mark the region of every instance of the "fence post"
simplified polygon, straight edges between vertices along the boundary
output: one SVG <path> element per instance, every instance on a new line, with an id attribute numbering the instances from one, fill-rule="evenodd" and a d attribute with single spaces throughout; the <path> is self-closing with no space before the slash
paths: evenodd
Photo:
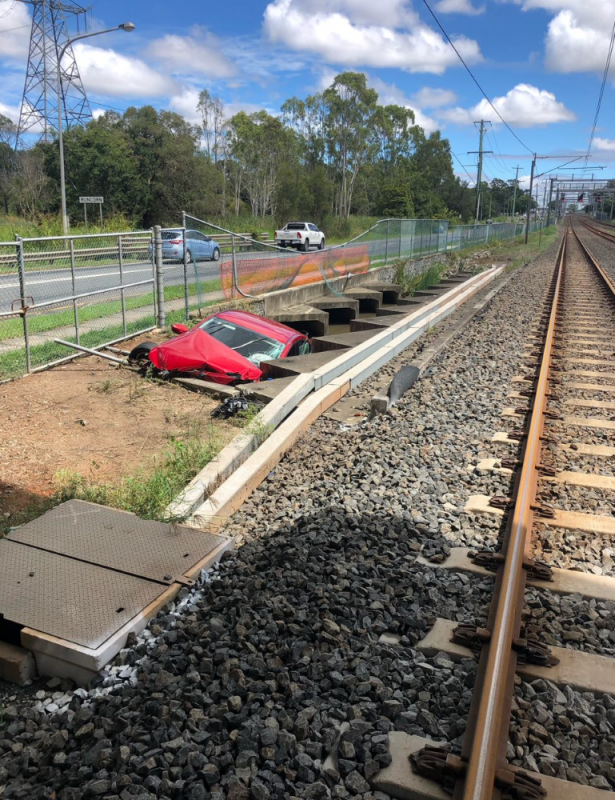
<path id="1" fill-rule="evenodd" d="M 389 240 L 389 236 L 390 220 L 387 219 L 386 235 L 385 246 L 385 265 L 389 264 L 388 263 Z"/>
<path id="2" fill-rule="evenodd" d="M 232 289 L 233 287 L 232 296 L 235 297 L 235 291 L 239 292 L 236 257 L 235 240 L 234 234 L 231 237 L 232 259 Z"/>
<path id="3" fill-rule="evenodd" d="M 71 281 L 73 298 L 73 306 L 75 325 L 76 343 L 80 345 L 80 337 L 79 318 L 78 303 L 75 297 L 77 293 L 76 288 L 75 263 L 74 241 L 71 237 L 69 245 L 70 249 L 71 277 Z"/>
<path id="4" fill-rule="evenodd" d="M 185 244 L 187 240 L 186 233 L 187 233 L 186 222 L 186 212 L 182 210 L 182 241 L 184 242 L 183 253 L 184 292 L 185 320 L 189 320 L 189 300 L 188 277 L 188 273 L 187 250 Z M 196 261 L 194 261 L 195 274 L 197 269 Z M 200 305 L 200 296 L 199 298 L 199 307 Z"/>
<path id="5" fill-rule="evenodd" d="M 160 225 L 155 225 L 154 230 L 155 270 L 156 296 L 157 301 L 156 312 L 156 326 L 160 328 L 164 326 L 166 322 L 164 291 L 163 257 L 162 254 L 162 231 Z"/>
<path id="6" fill-rule="evenodd" d="M 120 289 L 121 299 L 122 317 L 123 335 L 126 336 L 127 334 L 126 311 L 125 292 L 123 285 L 124 276 L 123 273 L 123 258 L 122 237 L 118 235 L 118 260 L 119 274 L 121 290 Z"/>
<path id="7" fill-rule="evenodd" d="M 18 275 L 20 291 L 20 297 L 24 335 L 24 339 L 26 355 L 26 365 L 27 373 L 31 374 L 31 364 L 29 338 L 27 314 L 27 309 L 25 301 L 25 270 L 24 257 L 23 242 L 22 238 L 16 235 L 16 241 L 18 264 Z"/>

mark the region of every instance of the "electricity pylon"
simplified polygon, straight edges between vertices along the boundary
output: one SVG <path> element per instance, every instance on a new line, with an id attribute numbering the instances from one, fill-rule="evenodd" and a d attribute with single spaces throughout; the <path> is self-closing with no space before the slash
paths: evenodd
<path id="1" fill-rule="evenodd" d="M 61 103 L 58 102 L 57 75 L 58 55 L 70 37 L 66 20 L 68 15 L 75 16 L 78 25 L 81 17 L 89 10 L 70 0 L 64 3 L 60 0 L 18 0 L 31 6 L 33 11 L 27 70 L 21 107 L 17 138 L 17 144 L 28 131 L 40 133 L 40 139 L 47 142 L 54 139 L 58 131 L 58 116 L 62 108 L 64 130 L 76 125 L 84 125 L 92 119 L 91 108 L 79 72 L 71 45 L 67 48 L 61 64 Z"/>

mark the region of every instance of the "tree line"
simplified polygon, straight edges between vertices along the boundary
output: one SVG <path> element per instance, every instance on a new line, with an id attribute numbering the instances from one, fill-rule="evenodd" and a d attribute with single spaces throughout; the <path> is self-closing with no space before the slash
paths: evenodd
<path id="1" fill-rule="evenodd" d="M 122 213 L 141 226 L 163 223 L 176 224 L 183 209 L 202 219 L 249 215 L 262 220 L 273 217 L 279 223 L 294 217 L 312 220 L 321 225 L 331 218 L 344 221 L 354 214 L 383 217 L 447 218 L 459 222 L 473 222 L 477 191 L 454 174 L 450 144 L 438 131 L 426 135 L 410 109 L 397 105 L 381 105 L 363 73 L 344 72 L 325 90 L 302 99 L 294 97 L 285 102 L 278 117 L 263 111 L 236 114 L 228 119 L 222 101 L 205 90 L 200 93 L 197 110 L 202 123 L 195 126 L 176 113 L 147 106 L 129 108 L 122 114 L 110 110 L 84 127 L 74 127 L 64 133 L 68 209 L 72 218 L 81 214 L 79 195 L 103 195 L 106 213 Z M 15 124 L 0 115 L 0 205 L 6 213 L 17 213 L 29 218 L 59 212 L 59 150 L 57 142 L 41 142 L 28 149 L 15 149 Z M 514 182 L 497 180 L 483 186 L 484 218 L 511 212 Z M 527 192 L 516 190 L 516 211 L 523 213 L 528 204 Z"/>

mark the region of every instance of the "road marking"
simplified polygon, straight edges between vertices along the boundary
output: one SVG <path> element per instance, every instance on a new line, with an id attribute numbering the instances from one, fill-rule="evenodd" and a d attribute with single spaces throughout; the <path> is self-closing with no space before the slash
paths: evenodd
<path id="1" fill-rule="evenodd" d="M 46 280 L 41 280 L 28 284 L 26 279 L 26 289 L 41 285 L 55 282 L 70 281 L 71 277 L 69 273 L 68 275 L 62 278 L 58 278 Z M 84 275 L 75 275 L 76 280 L 89 278 L 88 279 L 94 278 L 119 276 L 119 271 L 111 273 L 109 272 Z M 146 268 L 135 270 L 123 270 L 124 275 L 136 273 L 149 272 L 153 271 L 147 266 Z M 14 284 L 0 284 L 2 288 L 19 288 L 19 283 Z"/>

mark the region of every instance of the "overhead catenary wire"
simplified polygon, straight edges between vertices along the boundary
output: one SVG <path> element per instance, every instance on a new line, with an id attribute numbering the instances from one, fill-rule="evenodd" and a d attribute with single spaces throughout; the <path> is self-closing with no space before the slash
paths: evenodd
<path id="1" fill-rule="evenodd" d="M 429 4 L 427 0 L 423 0 L 426 7 L 444 36 L 453 49 L 456 54 L 470 76 L 480 91 L 500 120 L 514 137 L 527 151 L 533 155 L 535 151 L 526 145 L 519 137 L 506 121 L 498 110 L 494 105 L 461 55 Z"/>
<path id="2" fill-rule="evenodd" d="M 585 159 L 586 164 L 589 159 L 597 126 L 599 116 L 603 97 L 608 76 L 615 40 L 615 21 L 613 26 L 603 74 L 596 110 Z"/>

